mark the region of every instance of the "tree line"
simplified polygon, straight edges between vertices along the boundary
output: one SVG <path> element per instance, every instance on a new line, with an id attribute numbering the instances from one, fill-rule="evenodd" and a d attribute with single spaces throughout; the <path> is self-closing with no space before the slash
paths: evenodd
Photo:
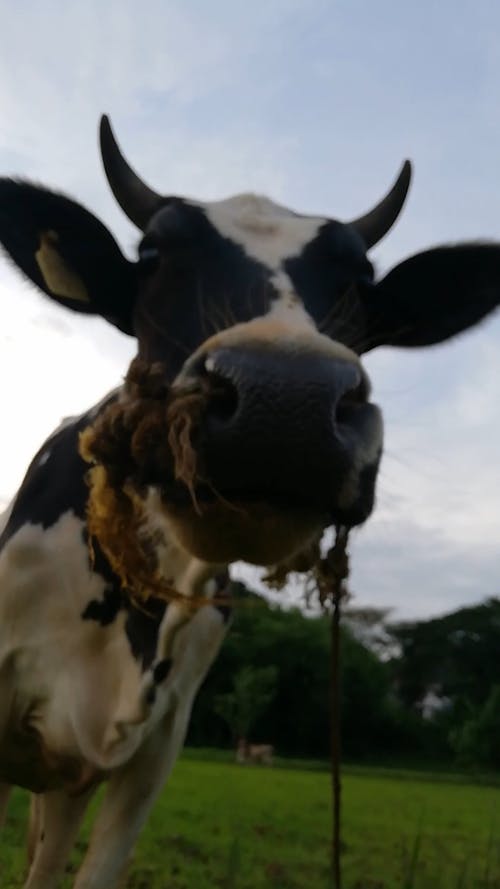
<path id="1" fill-rule="evenodd" d="M 390 624 L 386 611 L 347 609 L 341 627 L 341 705 L 343 760 L 436 765 L 453 761 L 458 765 L 500 769 L 500 599 L 492 598 L 476 606 L 461 609 L 437 619 Z M 196 746 L 234 747 L 240 737 L 273 744 L 278 754 L 286 756 L 324 758 L 329 755 L 330 635 L 329 615 L 307 616 L 297 609 L 285 610 L 269 604 L 239 583 L 232 583 L 232 595 L 237 599 L 232 625 L 221 652 L 198 694 L 186 743 Z"/>

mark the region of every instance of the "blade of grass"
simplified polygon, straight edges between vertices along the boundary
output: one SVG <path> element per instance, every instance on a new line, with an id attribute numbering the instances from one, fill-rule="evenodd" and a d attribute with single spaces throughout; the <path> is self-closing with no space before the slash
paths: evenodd
<path id="1" fill-rule="evenodd" d="M 228 856 L 227 872 L 224 882 L 224 889 L 237 889 L 237 883 L 238 875 L 241 870 L 241 854 L 240 837 L 236 834 L 234 834 L 229 847 Z"/>
<path id="2" fill-rule="evenodd" d="M 491 866 L 492 862 L 493 844 L 495 828 L 495 810 L 492 806 L 490 821 L 486 855 L 485 858 L 485 869 L 483 879 L 485 889 L 487 889 L 489 882 Z"/>
<path id="3" fill-rule="evenodd" d="M 413 842 L 407 875 L 403 884 L 402 889 L 414 889 L 415 885 L 415 880 L 422 841 L 422 826 L 424 818 L 424 810 L 422 810 L 418 821 L 416 834 Z"/>
<path id="4" fill-rule="evenodd" d="M 467 881 L 468 862 L 468 858 L 464 858 L 462 866 L 458 876 L 458 880 L 457 884 L 456 889 L 466 889 Z"/>

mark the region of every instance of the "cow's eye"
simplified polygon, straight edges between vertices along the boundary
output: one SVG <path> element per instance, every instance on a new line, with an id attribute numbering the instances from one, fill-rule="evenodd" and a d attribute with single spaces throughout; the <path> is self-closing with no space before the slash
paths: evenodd
<path id="1" fill-rule="evenodd" d="M 153 271 L 158 263 L 160 254 L 159 248 L 152 245 L 144 245 L 139 247 L 138 255 L 139 257 L 139 263 L 141 270 L 148 272 Z"/>

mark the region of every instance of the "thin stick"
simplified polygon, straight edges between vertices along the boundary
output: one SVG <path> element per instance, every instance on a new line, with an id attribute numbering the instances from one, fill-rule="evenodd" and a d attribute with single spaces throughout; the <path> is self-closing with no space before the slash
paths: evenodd
<path id="1" fill-rule="evenodd" d="M 341 705 L 340 694 L 341 690 L 340 675 L 340 623 L 341 601 L 341 585 L 333 594 L 333 612 L 331 620 L 331 766 L 332 792 L 332 812 L 333 816 L 332 833 L 332 868 L 334 889 L 341 889 L 341 777 L 340 773 L 341 753 Z"/>
<path id="2" fill-rule="evenodd" d="M 348 573 L 348 559 L 347 554 L 348 528 L 338 526 L 334 545 L 320 562 L 316 576 L 320 602 L 324 606 L 330 601 L 332 608 L 332 613 L 330 626 L 331 636 L 330 718 L 332 813 L 332 827 L 331 848 L 333 889 L 341 889 L 341 728 L 341 681 L 340 677 L 341 653 L 340 624 L 342 599 L 348 595 L 344 583 Z"/>

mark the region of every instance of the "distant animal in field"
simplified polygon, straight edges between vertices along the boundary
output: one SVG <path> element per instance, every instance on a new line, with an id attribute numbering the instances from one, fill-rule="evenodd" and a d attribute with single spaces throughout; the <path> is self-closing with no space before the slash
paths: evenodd
<path id="1" fill-rule="evenodd" d="M 256 764 L 273 765 L 274 759 L 274 746 L 270 744 L 250 744 L 244 739 L 240 739 L 236 752 L 236 761 L 240 764 Z"/>

